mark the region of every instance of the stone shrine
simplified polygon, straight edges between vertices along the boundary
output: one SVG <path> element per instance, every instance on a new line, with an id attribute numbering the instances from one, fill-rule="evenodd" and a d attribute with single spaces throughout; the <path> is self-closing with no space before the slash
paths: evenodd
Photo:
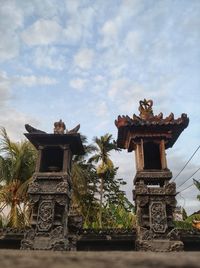
<path id="1" fill-rule="evenodd" d="M 71 174 L 72 156 L 77 155 L 84 154 L 84 150 L 79 133 L 77 133 L 80 127 L 80 125 L 69 131 L 65 131 L 65 124 L 60 120 L 54 124 L 54 134 L 49 134 L 34 128 L 29 125 L 25 125 L 27 132 L 25 135 L 38 151 L 38 157 L 35 172 L 28 188 L 28 193 L 32 209 L 31 222 L 31 228 L 26 231 L 21 244 L 21 249 L 48 250 L 66 250 L 69 248 L 68 235 L 68 218 L 72 187 Z"/>
<path id="2" fill-rule="evenodd" d="M 182 114 L 180 118 L 175 119 L 172 112 L 168 117 L 164 118 L 162 112 L 158 115 L 154 115 L 152 110 L 153 100 L 140 101 L 139 112 L 139 116 L 134 114 L 132 118 L 128 116 L 119 116 L 115 123 L 118 129 L 118 134 L 117 145 L 119 148 L 126 149 L 130 152 L 135 151 L 136 169 L 136 174 L 134 180 L 135 189 L 133 191 L 133 198 L 135 202 L 138 222 L 136 245 L 137 250 L 164 251 L 177 251 L 183 249 L 183 243 L 179 240 L 179 236 L 173 225 L 173 212 L 176 206 L 176 184 L 170 181 L 173 173 L 168 169 L 165 150 L 172 147 L 183 130 L 188 126 L 189 120 L 186 114 Z"/>

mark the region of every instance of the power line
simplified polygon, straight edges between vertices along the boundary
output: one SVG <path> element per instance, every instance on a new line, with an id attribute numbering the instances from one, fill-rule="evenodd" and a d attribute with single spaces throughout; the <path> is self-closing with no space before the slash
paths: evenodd
<path id="1" fill-rule="evenodd" d="M 179 194 L 186 190 L 187 189 L 193 186 L 194 184 L 194 183 L 190 185 L 185 188 L 179 192 L 177 193 Z M 198 181 L 196 182 L 200 182 L 200 180 Z"/>
<path id="2" fill-rule="evenodd" d="M 173 181 L 177 180 L 176 179 L 182 172 L 191 160 L 199 149 L 200 148 L 200 144 L 195 151 L 186 163 L 176 176 L 176 177 L 171 180 Z"/>
<path id="3" fill-rule="evenodd" d="M 183 185 L 197 173 L 200 169 L 199 167 L 193 174 L 180 185 L 177 187 L 179 188 Z"/>

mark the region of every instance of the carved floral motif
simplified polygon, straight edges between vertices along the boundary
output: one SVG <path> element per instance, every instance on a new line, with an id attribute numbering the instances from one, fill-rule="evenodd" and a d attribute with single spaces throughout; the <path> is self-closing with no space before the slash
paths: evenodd
<path id="1" fill-rule="evenodd" d="M 135 186 L 135 194 L 147 194 L 148 192 L 147 186 L 143 183 L 139 182 L 141 183 L 137 182 Z"/>
<path id="2" fill-rule="evenodd" d="M 48 231 L 51 227 L 53 222 L 54 214 L 54 203 L 50 201 L 42 201 L 39 206 L 38 212 L 38 216 L 37 223 L 38 230 L 43 231 Z"/>
<path id="3" fill-rule="evenodd" d="M 64 181 L 65 182 L 60 182 L 56 187 L 56 192 L 60 192 L 62 193 L 65 192 L 66 194 L 69 188 L 68 187 L 68 183 Z"/>
<path id="4" fill-rule="evenodd" d="M 161 202 L 152 202 L 150 206 L 150 225 L 152 230 L 156 233 L 163 233 L 166 231 L 167 227 L 167 221 L 166 210 L 165 205 Z"/>
<path id="5" fill-rule="evenodd" d="M 168 184 L 165 186 L 165 192 L 168 196 L 168 194 L 173 195 L 177 194 L 176 193 L 176 184 L 173 182 Z"/>
<path id="6" fill-rule="evenodd" d="M 40 192 L 41 188 L 40 190 L 40 186 L 39 183 L 33 181 L 33 182 L 30 183 L 29 186 L 28 192 L 31 193 L 35 193 Z"/>

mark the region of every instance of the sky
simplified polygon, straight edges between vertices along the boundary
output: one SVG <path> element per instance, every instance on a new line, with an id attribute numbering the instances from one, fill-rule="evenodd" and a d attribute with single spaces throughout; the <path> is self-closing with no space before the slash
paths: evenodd
<path id="1" fill-rule="evenodd" d="M 189 126 L 181 135 L 173 147 L 167 151 L 168 165 L 175 177 L 200 144 L 200 27 L 200 0 L 41 0 L 0 0 L 0 125 L 5 127 L 11 138 L 17 141 L 22 139 L 25 131 L 24 124 L 28 123 L 39 129 L 49 132 L 53 132 L 53 123 L 61 118 L 65 123 L 68 130 L 81 123 L 81 133 L 88 137 L 88 141 L 92 142 L 93 137 L 111 133 L 114 139 L 118 138 L 114 121 L 118 115 L 129 115 L 138 114 L 139 99 L 152 99 L 154 103 L 153 109 L 155 114 L 162 112 L 167 117 L 172 111 L 177 119 L 182 113 L 186 113 L 190 119 Z M 123 177 L 127 182 L 125 189 L 128 197 L 132 199 L 133 180 L 135 173 L 135 165 L 134 154 L 123 151 L 112 153 L 112 159 L 119 168 L 118 176 Z M 198 190 L 193 186 L 177 195 L 178 204 L 184 207 L 189 214 L 200 209 L 200 204 L 196 197 Z M 193 174 L 200 166 L 200 149 L 176 180 L 178 186 Z M 179 191 L 192 184 L 191 179 L 177 190 Z M 200 171 L 191 177 L 200 180 Z"/>

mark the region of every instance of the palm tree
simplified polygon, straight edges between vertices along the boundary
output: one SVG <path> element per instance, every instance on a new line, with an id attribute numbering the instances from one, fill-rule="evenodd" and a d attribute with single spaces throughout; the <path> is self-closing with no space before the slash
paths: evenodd
<path id="1" fill-rule="evenodd" d="M 198 190 L 200 191 L 200 181 L 198 181 L 194 179 L 193 180 L 193 181 Z M 200 202 L 200 195 L 197 195 L 197 198 Z"/>
<path id="2" fill-rule="evenodd" d="M 92 217 L 88 214 L 94 215 L 95 214 L 90 211 L 93 209 L 93 204 L 95 200 L 94 195 L 95 195 L 96 187 L 96 178 L 95 169 L 93 165 L 87 161 L 88 157 L 96 148 L 95 146 L 91 144 L 87 145 L 87 138 L 83 135 L 81 135 L 81 139 L 84 147 L 85 154 L 83 155 L 74 155 L 72 160 L 72 182 L 73 186 L 72 203 L 72 207 L 76 208 L 77 207 L 80 211 L 85 221 L 86 220 Z"/>
<path id="3" fill-rule="evenodd" d="M 28 207 L 28 198 L 27 193 L 28 183 L 31 178 L 34 171 L 36 158 L 36 151 L 32 145 L 28 141 L 16 142 L 12 142 L 8 136 L 5 128 L 1 128 L 0 131 L 1 138 L 0 141 L 0 185 L 1 183 L 0 192 L 0 212 L 2 213 L 6 206 L 9 210 L 8 217 L 8 225 L 14 227 L 23 227 L 27 222 L 26 216 L 26 212 Z"/>
<path id="4" fill-rule="evenodd" d="M 97 174 L 100 180 L 100 188 L 99 192 L 100 196 L 99 203 L 100 203 L 99 220 L 99 227 L 102 228 L 102 221 L 103 201 L 104 186 L 104 182 L 109 176 L 113 177 L 116 171 L 113 164 L 112 160 L 110 158 L 110 152 L 113 150 L 119 150 L 116 145 L 112 138 L 112 135 L 107 133 L 99 138 L 98 137 L 94 137 L 94 141 L 96 145 L 96 149 L 95 149 L 97 153 L 90 158 L 89 161 L 91 162 L 100 163 L 97 167 Z"/>

